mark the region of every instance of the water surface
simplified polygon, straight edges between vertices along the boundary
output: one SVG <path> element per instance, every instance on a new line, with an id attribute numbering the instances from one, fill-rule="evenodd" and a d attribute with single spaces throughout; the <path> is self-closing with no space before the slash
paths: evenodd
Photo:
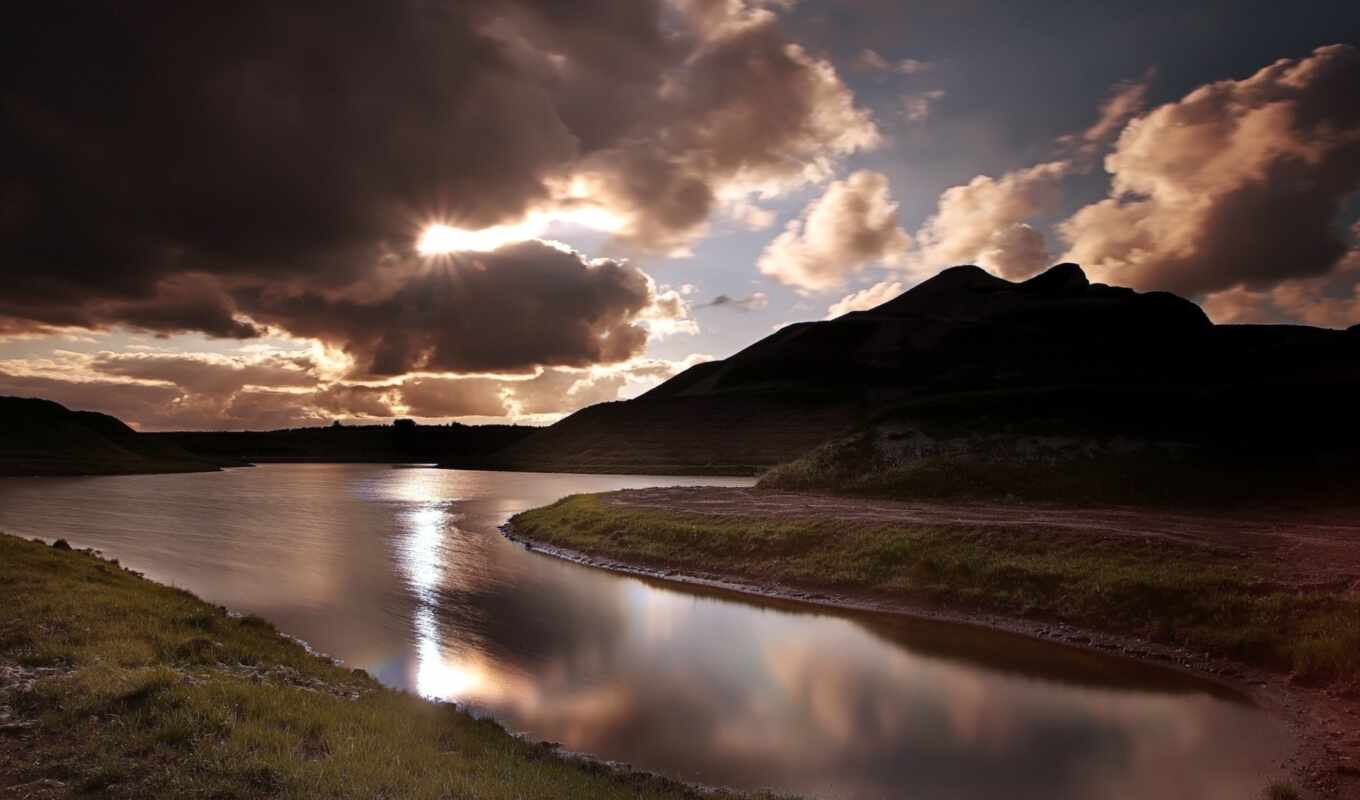
<path id="1" fill-rule="evenodd" d="M 1288 743 L 1280 726 L 1260 712 L 1188 678 L 1074 650 L 971 628 L 882 615 L 847 614 L 672 587 L 562 562 L 512 545 L 496 531 L 511 514 L 572 493 L 657 485 L 749 483 L 745 480 L 474 472 L 367 465 L 279 465 L 206 474 L 0 480 L 0 530 L 95 547 L 156 579 L 185 587 L 211 601 L 268 617 L 284 630 L 394 686 L 468 705 L 534 737 L 697 782 L 748 788 L 765 787 L 829 798 L 1132 798 L 1234 800 L 1257 795 L 1270 779 Z"/>

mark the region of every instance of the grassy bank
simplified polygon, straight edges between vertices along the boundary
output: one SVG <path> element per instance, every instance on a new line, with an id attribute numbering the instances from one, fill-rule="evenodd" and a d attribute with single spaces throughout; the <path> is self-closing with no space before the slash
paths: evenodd
<path id="1" fill-rule="evenodd" d="M 781 519 L 634 508 L 611 502 L 608 495 L 578 495 L 516 516 L 510 521 L 517 535 L 590 554 L 653 567 L 723 574 L 761 584 L 864 594 L 912 603 L 1054 620 L 1166 643 L 1181 644 L 1253 665 L 1294 672 L 1316 679 L 1351 679 L 1360 674 L 1360 596 L 1353 592 L 1292 588 L 1274 580 L 1269 564 L 1255 563 L 1238 554 L 1164 540 L 1089 535 L 1081 531 L 1030 528 L 934 527 L 810 518 Z"/>
<path id="2" fill-rule="evenodd" d="M 186 592 L 150 582 L 94 556 L 0 535 L 0 712 L 0 789 L 27 785 L 18 796 L 43 797 L 85 793 L 116 797 L 237 798 L 697 798 L 689 788 L 651 776 L 622 774 L 555 756 L 550 750 L 515 739 L 492 722 L 475 720 L 450 705 L 433 703 L 379 686 L 373 679 L 310 654 L 257 617 L 236 618 Z"/>

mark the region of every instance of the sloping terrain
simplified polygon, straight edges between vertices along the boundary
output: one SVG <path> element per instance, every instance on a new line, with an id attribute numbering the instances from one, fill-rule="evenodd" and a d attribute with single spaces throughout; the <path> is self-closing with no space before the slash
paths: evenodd
<path id="1" fill-rule="evenodd" d="M 91 412 L 73 412 L 54 402 L 35 398 L 0 397 L 0 475 L 67 475 L 205 471 L 218 469 L 218 462 L 191 454 L 173 442 L 137 432 L 112 416 Z"/>
<path id="2" fill-rule="evenodd" d="M 791 458 L 826 440 L 828 436 L 849 426 L 857 418 L 857 405 L 836 394 L 811 390 L 803 393 L 763 391 L 716 396 L 665 397 L 648 395 L 634 400 L 599 404 L 583 409 L 490 457 L 489 466 L 536 471 L 677 474 L 723 474 L 748 475 Z"/>
<path id="3" fill-rule="evenodd" d="M 763 474 L 760 485 L 767 489 L 832 492 L 903 499 L 1008 499 L 1065 503 L 1224 506 L 1294 503 L 1334 505 L 1360 495 L 1360 434 L 1348 421 L 1360 402 L 1355 385 L 1301 387 L 1288 384 L 1265 386 L 1093 386 L 1032 389 L 937 396 L 902 405 Z"/>
<path id="4" fill-rule="evenodd" d="M 969 429 L 979 397 L 988 398 L 991 432 L 1009 437 L 1014 396 L 1023 398 L 1019 421 L 1029 425 L 1054 392 L 1064 392 L 1060 413 L 1042 413 L 1044 435 L 1062 434 L 1070 420 L 1076 437 L 1152 440 L 1170 433 L 1194 436 L 1209 422 L 1219 440 L 1281 433 L 1271 445 L 1307 451 L 1317 444 L 1336 444 L 1331 436 L 1307 441 L 1301 438 L 1332 430 L 1349 434 L 1344 408 L 1360 383 L 1360 334 L 1297 326 L 1215 326 L 1196 305 L 1175 295 L 1091 284 L 1078 266 L 1064 263 L 1028 281 L 1013 284 L 972 266 L 953 267 L 881 306 L 828 321 L 790 325 L 725 360 L 697 365 L 637 399 L 589 407 L 497 454 L 497 462 L 509 468 L 599 471 L 700 471 L 749 473 L 797 458 L 815 446 L 876 421 L 896 409 L 930 407 L 934 417 L 949 416 L 952 407 L 973 409 L 953 424 Z M 1136 397 L 1156 397 L 1149 412 L 1142 409 Z M 1289 398 L 1290 408 L 1278 409 L 1275 398 Z M 1247 429 L 1216 424 L 1228 418 Z"/>

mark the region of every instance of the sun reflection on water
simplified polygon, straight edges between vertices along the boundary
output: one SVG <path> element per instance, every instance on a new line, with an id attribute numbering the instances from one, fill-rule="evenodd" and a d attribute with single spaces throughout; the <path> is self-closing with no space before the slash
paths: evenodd
<path id="1" fill-rule="evenodd" d="M 448 560 L 456 554 L 451 552 L 450 532 L 458 532 L 453 523 L 457 518 L 444 502 L 427 500 L 403 515 L 404 531 L 397 548 L 399 562 L 417 604 L 412 616 L 416 660 L 415 687 L 418 694 L 428 698 L 461 703 L 492 698 L 498 695 L 491 671 L 478 657 L 459 658 L 448 654 L 438 621 L 442 591 L 453 589 L 447 584 L 460 582 L 458 570 L 450 569 Z"/>
<path id="2" fill-rule="evenodd" d="M 444 577 L 443 560 L 445 511 L 436 505 L 432 504 L 412 512 L 407 516 L 408 526 L 407 534 L 400 547 L 403 565 L 413 590 L 421 603 L 431 607 L 437 607 L 437 591 Z"/>
<path id="3" fill-rule="evenodd" d="M 485 687 L 485 673 L 445 658 L 442 651 L 432 608 L 422 607 L 416 613 L 414 622 L 417 638 L 417 656 L 416 689 L 421 696 L 448 701 L 459 701 Z"/>
<path id="4" fill-rule="evenodd" d="M 439 590 L 444 579 L 445 535 L 448 514 L 438 503 L 428 503 L 404 515 L 406 531 L 398 546 L 399 560 L 418 604 L 413 616 L 417 660 L 416 689 L 421 696 L 453 701 L 460 699 L 478 684 L 475 674 L 445 660 L 435 615 L 439 606 Z"/>

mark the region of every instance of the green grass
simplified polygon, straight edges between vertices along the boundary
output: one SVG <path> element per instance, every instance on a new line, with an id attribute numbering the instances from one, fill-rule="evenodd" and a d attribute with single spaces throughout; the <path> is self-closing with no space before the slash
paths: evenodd
<path id="1" fill-rule="evenodd" d="M 841 522 L 823 519 L 774 519 L 633 509 L 606 502 L 602 495 L 576 495 L 512 518 L 515 533 L 538 541 L 649 566 L 728 575 L 766 584 L 776 583 L 811 590 L 849 591 L 924 603 L 1060 621 L 1209 651 L 1252 665 L 1291 671 L 1319 680 L 1351 677 L 1360 672 L 1360 597 L 1354 592 L 1290 591 L 1271 579 L 1270 568 L 1239 555 L 1184 544 L 1036 528 L 935 527 Z"/>
<path id="2" fill-rule="evenodd" d="M 695 791 L 665 779 L 616 772 L 556 757 L 548 749 L 513 738 L 493 722 L 476 720 L 455 708 L 381 687 L 366 674 L 343 669 L 280 636 L 268 622 L 257 617 L 234 618 L 186 592 L 150 582 L 94 556 L 0 535 L 0 662 L 44 671 L 32 690 L 2 699 L 39 726 L 22 741 L 7 740 L 25 756 L 0 760 L 0 771 L 22 769 L 8 780 L 56 779 L 81 792 L 117 797 L 274 798 L 693 798 Z"/>

